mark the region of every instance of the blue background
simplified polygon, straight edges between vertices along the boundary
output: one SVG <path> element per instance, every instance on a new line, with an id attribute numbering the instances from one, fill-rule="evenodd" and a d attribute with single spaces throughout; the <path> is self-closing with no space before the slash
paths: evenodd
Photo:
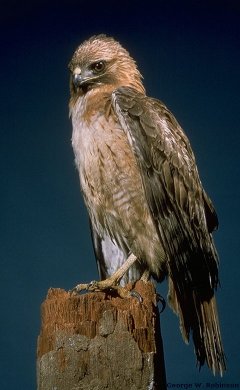
<path id="1" fill-rule="evenodd" d="M 223 339 L 227 358 L 228 370 L 223 379 L 213 377 L 205 366 L 199 373 L 196 367 L 192 344 L 186 347 L 181 338 L 177 319 L 168 307 L 161 317 L 167 375 L 169 383 L 240 383 L 239 288 L 240 273 L 239 258 L 240 247 L 239 232 L 240 166 L 239 159 L 240 137 L 239 121 L 240 25 L 240 2 L 202 1 L 185 2 L 165 1 L 132 2 L 119 1 L 114 5 L 109 2 L 72 1 L 36 1 L 32 4 L 2 0 L 0 13 L 1 65 L 0 73 L 1 115 L 0 169 L 1 179 L 1 218 L 0 223 L 1 245 L 0 298 L 1 302 L 0 341 L 0 390 L 36 389 L 35 378 L 36 343 L 40 325 L 40 307 L 49 287 L 71 288 L 80 281 L 88 281 L 97 278 L 97 274 L 86 214 L 80 193 L 78 175 L 74 165 L 71 144 L 71 124 L 68 117 L 69 79 L 67 65 L 76 47 L 85 39 L 97 33 L 111 34 L 122 43 L 136 60 L 143 75 L 147 93 L 164 101 L 175 115 L 189 137 L 196 156 L 202 180 L 218 211 L 220 227 L 215 237 L 221 261 L 220 267 L 221 287 L 217 294 Z M 160 293 L 166 294 L 166 285 L 159 286 Z"/>

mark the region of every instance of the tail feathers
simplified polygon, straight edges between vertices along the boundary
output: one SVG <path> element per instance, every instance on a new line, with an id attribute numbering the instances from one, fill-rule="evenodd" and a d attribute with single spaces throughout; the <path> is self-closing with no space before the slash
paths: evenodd
<path id="1" fill-rule="evenodd" d="M 216 301 L 214 296 L 208 301 L 201 301 L 193 291 L 185 296 L 178 297 L 171 278 L 169 276 L 169 303 L 175 313 L 179 316 L 181 333 L 185 342 L 188 343 L 191 335 L 193 340 L 196 357 L 199 368 L 206 362 L 208 366 L 212 371 L 214 375 L 219 374 L 222 376 L 226 368 L 225 358 L 222 344 L 218 317 Z"/>
<path id="2" fill-rule="evenodd" d="M 218 316 L 216 301 L 214 295 L 209 302 L 204 302 L 200 303 L 201 312 L 203 325 L 203 336 L 206 354 L 206 360 L 209 366 L 212 370 L 214 374 L 218 373 L 222 376 L 226 368 L 225 358 L 222 344 Z"/>

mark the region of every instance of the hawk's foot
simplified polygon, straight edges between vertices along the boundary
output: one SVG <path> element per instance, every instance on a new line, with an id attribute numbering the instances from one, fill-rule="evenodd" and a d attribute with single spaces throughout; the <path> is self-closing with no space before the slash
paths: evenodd
<path id="1" fill-rule="evenodd" d="M 158 293 L 157 294 L 157 303 L 158 303 L 160 302 L 162 306 L 161 310 L 159 312 L 160 314 L 165 310 L 166 306 L 166 302 L 164 298 Z"/>
<path id="2" fill-rule="evenodd" d="M 131 254 L 119 269 L 110 277 L 104 280 L 98 281 L 93 281 L 88 284 L 78 284 L 71 292 L 76 293 L 80 292 L 84 290 L 91 291 L 102 291 L 111 290 L 116 292 L 116 294 L 123 298 L 136 297 L 141 303 L 142 299 L 141 296 L 134 290 L 130 291 L 124 287 L 119 286 L 120 281 L 123 276 L 134 263 L 138 258 L 133 254 Z"/>
<path id="3" fill-rule="evenodd" d="M 102 291 L 111 291 L 115 293 L 117 295 L 122 298 L 128 298 L 133 297 L 137 299 L 140 303 L 142 302 L 142 298 L 140 294 L 136 291 L 134 290 L 130 290 L 130 292 L 127 288 L 117 285 L 115 279 L 113 282 L 112 278 L 108 278 L 108 279 L 100 281 L 91 281 L 90 283 L 86 284 L 79 284 L 71 290 L 71 293 L 80 293 L 80 292 L 85 290 L 93 292 Z"/>
<path id="4" fill-rule="evenodd" d="M 90 283 L 86 284 L 78 284 L 77 287 L 76 285 L 72 291 L 78 293 L 84 290 L 91 291 L 104 291 L 112 289 L 116 289 L 118 286 L 117 287 L 117 282 L 116 280 L 112 280 L 112 278 L 110 278 L 100 281 L 91 281 Z"/>

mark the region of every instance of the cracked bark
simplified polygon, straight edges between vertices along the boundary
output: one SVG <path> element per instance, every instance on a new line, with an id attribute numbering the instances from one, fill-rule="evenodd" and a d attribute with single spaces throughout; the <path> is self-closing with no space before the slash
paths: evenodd
<path id="1" fill-rule="evenodd" d="M 144 390 L 149 389 L 166 390 L 166 383 L 164 361 L 158 309 L 156 303 L 156 297 L 155 290 L 152 284 L 139 281 L 134 288 L 144 298 L 141 304 L 136 298 L 122 299 L 103 292 L 89 293 L 82 295 L 71 295 L 62 289 L 50 289 L 46 299 L 43 303 L 41 313 L 42 321 L 40 334 L 38 338 L 37 359 L 37 374 L 38 390 L 101 390 L 105 389 L 112 390 Z"/>

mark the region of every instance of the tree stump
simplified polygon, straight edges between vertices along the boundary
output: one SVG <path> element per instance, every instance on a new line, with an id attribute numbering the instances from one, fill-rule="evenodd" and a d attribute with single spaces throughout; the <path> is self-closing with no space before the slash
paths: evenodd
<path id="1" fill-rule="evenodd" d="M 166 384 L 162 342 L 160 331 L 159 312 L 157 307 L 155 290 L 152 284 L 139 281 L 133 288 L 144 298 L 142 304 L 135 298 L 122 299 L 103 292 L 88 293 L 81 295 L 73 295 L 61 289 L 50 289 L 46 299 L 42 305 L 42 320 L 41 331 L 38 339 L 37 362 L 37 372 L 38 390 L 101 390 L 105 389 L 112 390 L 149 390 L 153 389 L 160 390 L 166 389 Z"/>

